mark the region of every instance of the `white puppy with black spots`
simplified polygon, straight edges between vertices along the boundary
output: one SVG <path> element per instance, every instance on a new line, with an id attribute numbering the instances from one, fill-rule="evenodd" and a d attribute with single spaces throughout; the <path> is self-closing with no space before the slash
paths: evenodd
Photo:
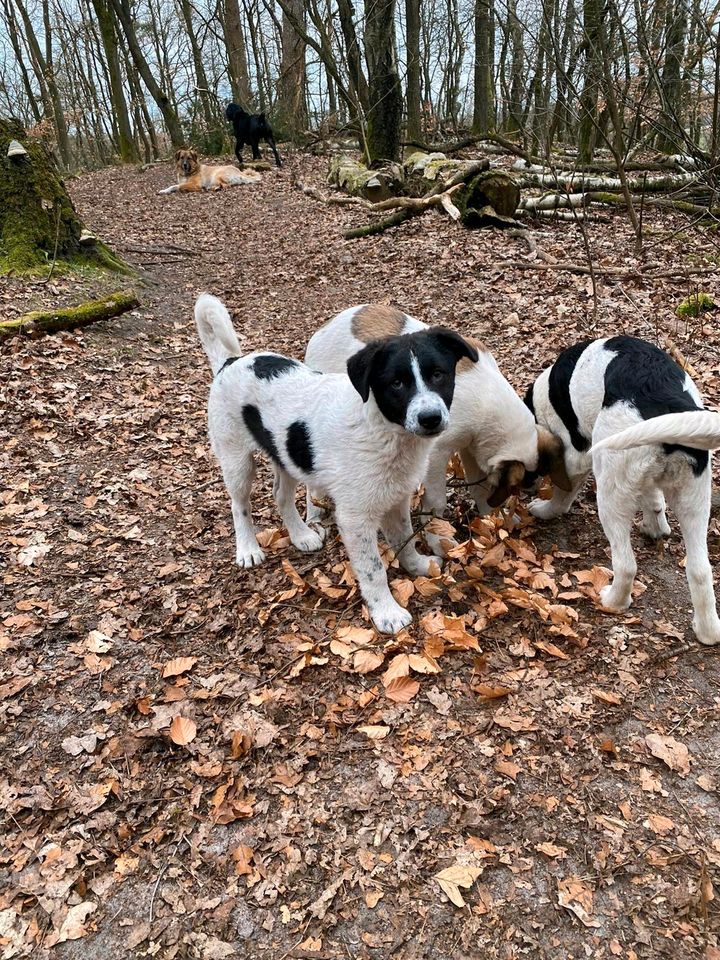
<path id="1" fill-rule="evenodd" d="M 637 567 L 630 536 L 635 513 L 642 511 L 641 531 L 653 539 L 671 534 L 665 513 L 666 499 L 678 519 L 687 552 L 686 572 L 694 610 L 693 628 L 699 641 L 708 645 L 720 644 L 720 622 L 716 609 L 711 565 L 708 558 L 707 539 L 711 492 L 710 450 L 720 447 L 720 415 L 702 410 L 702 399 L 693 382 L 669 356 L 654 345 L 632 337 L 622 336 L 582 342 L 561 353 L 554 365 L 543 372 L 529 390 L 525 400 L 539 422 L 563 441 L 566 472 L 571 481 L 571 490 L 554 489 L 551 500 L 534 500 L 529 509 L 536 516 L 548 520 L 568 511 L 592 469 L 596 477 L 598 513 L 612 552 L 613 581 L 599 593 L 604 608 L 624 611 L 629 605 Z"/>
<path id="2" fill-rule="evenodd" d="M 425 471 L 434 440 L 447 428 L 454 389 L 456 363 L 463 357 L 476 361 L 478 352 L 457 334 L 441 327 L 368 345 L 347 364 L 347 374 L 325 376 L 292 359 L 264 351 L 243 355 L 225 305 L 206 293 L 195 304 L 195 321 L 214 374 L 209 397 L 209 435 L 231 498 L 239 567 L 251 567 L 264 559 L 252 524 L 250 494 L 255 471 L 253 451 L 267 453 L 275 475 L 274 498 L 293 544 L 302 551 L 319 550 L 325 533 L 307 525 L 298 514 L 295 501 L 296 483 L 303 483 L 334 500 L 337 524 L 373 623 L 381 632 L 396 633 L 411 622 L 412 616 L 393 599 L 378 548 L 377 532 L 380 528 L 404 569 L 413 575 L 428 575 L 433 558 L 417 552 L 410 519 L 410 498 Z"/>
<path id="3" fill-rule="evenodd" d="M 562 469 L 562 445 L 546 431 L 539 430 L 531 413 L 500 371 L 494 358 L 481 342 L 469 338 L 469 342 L 478 350 L 478 362 L 463 361 L 458 365 L 454 397 L 448 428 L 434 446 L 423 481 L 425 489 L 422 504 L 422 512 L 441 517 L 447 508 L 447 464 L 453 454 L 460 453 L 470 496 L 474 499 L 479 515 L 485 516 L 517 490 L 527 470 L 551 473 L 558 484 L 566 487 L 567 481 Z M 318 330 L 309 341 L 305 355 L 307 365 L 326 374 L 344 371 L 348 359 L 363 349 L 371 338 L 428 330 L 428 325 L 393 307 L 380 304 L 363 304 L 343 311 Z M 425 535 L 431 549 L 442 553 L 444 543 L 454 547 L 455 542 L 428 531 Z M 316 521 L 321 514 L 315 501 L 317 492 L 309 490 L 307 520 Z"/>

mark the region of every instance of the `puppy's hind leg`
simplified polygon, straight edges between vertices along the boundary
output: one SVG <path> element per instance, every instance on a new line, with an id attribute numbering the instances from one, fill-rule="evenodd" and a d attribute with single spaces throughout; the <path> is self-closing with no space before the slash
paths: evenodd
<path id="1" fill-rule="evenodd" d="M 700 477 L 695 477 L 686 485 L 673 491 L 667 490 L 669 502 L 677 517 L 684 539 L 687 557 L 686 573 L 694 610 L 693 629 L 699 641 L 706 645 L 720 644 L 720 621 L 716 610 L 712 569 L 709 561 L 707 547 L 707 532 L 710 513 L 710 471 L 708 466 Z"/>
<path id="2" fill-rule="evenodd" d="M 255 472 L 255 467 L 252 452 L 248 451 L 246 456 L 223 457 L 219 453 L 224 480 L 231 499 L 236 541 L 236 561 L 239 567 L 246 568 L 260 564 L 265 559 L 265 554 L 258 544 L 252 521 L 250 495 Z"/>
<path id="3" fill-rule="evenodd" d="M 632 599 L 631 592 L 637 568 L 636 560 L 631 543 L 631 532 L 633 520 L 637 509 L 636 501 L 628 491 L 619 489 L 611 480 L 601 474 L 597 479 L 597 503 L 599 518 L 611 548 L 613 575 L 612 583 L 604 587 L 599 593 L 602 606 L 610 610 L 622 611 L 628 608 Z"/>
<path id="4" fill-rule="evenodd" d="M 271 134 L 265 138 L 270 147 L 274 155 L 275 160 L 277 167 L 282 167 L 282 162 L 278 153 L 274 138 Z"/>
<path id="5" fill-rule="evenodd" d="M 320 532 L 307 526 L 299 515 L 295 501 L 295 492 L 297 484 L 288 472 L 278 465 L 274 465 L 275 476 L 273 494 L 277 505 L 293 545 L 298 549 L 304 552 L 312 552 L 321 549 L 324 539 L 325 532 L 322 527 Z"/>
<path id="6" fill-rule="evenodd" d="M 589 473 L 585 472 L 570 478 L 572 490 L 566 492 L 553 484 L 552 495 L 550 500 L 535 499 L 529 504 L 528 511 L 537 518 L 547 520 L 556 518 L 568 512 L 581 490 Z"/>

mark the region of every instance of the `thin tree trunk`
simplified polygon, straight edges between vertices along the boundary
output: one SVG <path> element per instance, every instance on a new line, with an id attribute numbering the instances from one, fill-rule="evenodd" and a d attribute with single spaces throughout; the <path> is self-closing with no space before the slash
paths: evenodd
<path id="1" fill-rule="evenodd" d="M 478 132 L 491 132 L 495 127 L 493 84 L 494 58 L 493 0 L 475 0 L 474 14 L 475 28 L 474 106 L 473 115 L 473 131 Z"/>
<path id="2" fill-rule="evenodd" d="M 367 147 L 368 162 L 383 160 L 394 161 L 400 157 L 400 131 L 403 104 L 401 86 L 395 56 L 395 0 L 368 0 L 366 4 L 365 46 L 368 67 L 370 107 L 368 114 Z"/>
<path id="3" fill-rule="evenodd" d="M 307 116 L 304 93 L 305 87 L 305 41 L 295 27 L 294 22 L 299 23 L 304 29 L 306 17 L 305 0 L 287 0 L 292 15 L 286 14 L 284 9 L 282 16 L 282 56 L 278 86 L 278 110 L 283 126 L 295 137 L 307 127 Z"/>
<path id="4" fill-rule="evenodd" d="M 109 0 L 92 0 L 99 27 L 106 59 L 113 116 L 117 126 L 118 150 L 121 161 L 132 162 L 138 158 L 134 143 L 127 104 L 125 97 L 118 53 L 118 35 L 116 29 L 116 17 Z"/>
<path id="5" fill-rule="evenodd" d="M 405 0 L 406 26 L 406 43 L 407 57 L 406 98 L 407 139 L 419 139 L 421 135 L 421 113 L 420 48 L 420 0 Z"/>
<path id="6" fill-rule="evenodd" d="M 167 93 L 158 84 L 150 67 L 141 50 L 132 20 L 128 0 L 110 0 L 121 23 L 134 65 L 141 77 L 148 91 L 161 113 L 173 147 L 181 147 L 184 142 L 183 132 L 176 112 L 173 108 Z"/>
<path id="7" fill-rule="evenodd" d="M 221 17 L 227 51 L 228 63 L 228 70 L 233 98 L 245 111 L 250 111 L 252 104 L 252 98 L 249 79 L 247 57 L 245 42 L 240 16 L 240 9 L 238 0 L 222 0 L 222 13 Z"/>

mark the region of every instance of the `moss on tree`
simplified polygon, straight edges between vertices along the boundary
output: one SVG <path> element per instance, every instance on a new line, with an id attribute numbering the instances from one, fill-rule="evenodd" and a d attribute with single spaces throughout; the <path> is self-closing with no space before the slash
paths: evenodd
<path id="1" fill-rule="evenodd" d="M 21 334 L 37 336 L 61 330 L 80 328 L 102 320 L 110 319 L 140 305 L 135 293 L 122 291 L 72 307 L 67 307 L 54 310 L 44 310 L 34 311 L 16 319 L 0 323 L 0 339 Z"/>
<path id="2" fill-rule="evenodd" d="M 39 140 L 28 137 L 19 121 L 0 118 L 0 273 L 33 271 L 46 265 L 55 257 L 59 263 L 90 265 L 124 273 L 131 273 L 131 269 L 98 240 L 81 241 L 83 226 L 45 145 Z M 28 155 L 14 158 L 7 157 L 9 144 L 12 139 L 19 140 Z"/>

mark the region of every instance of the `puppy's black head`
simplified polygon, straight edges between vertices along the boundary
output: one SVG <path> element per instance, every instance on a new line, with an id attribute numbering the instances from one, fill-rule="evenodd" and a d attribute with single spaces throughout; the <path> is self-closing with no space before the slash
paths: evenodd
<path id="1" fill-rule="evenodd" d="M 476 349 L 454 332 L 441 327 L 435 327 L 415 333 L 371 342 L 347 361 L 348 376 L 365 403 L 372 392 L 379 409 L 386 419 L 412 433 L 423 436 L 433 436 L 443 431 L 449 423 L 449 412 L 454 392 L 456 364 L 463 356 L 476 363 L 478 356 Z"/>

